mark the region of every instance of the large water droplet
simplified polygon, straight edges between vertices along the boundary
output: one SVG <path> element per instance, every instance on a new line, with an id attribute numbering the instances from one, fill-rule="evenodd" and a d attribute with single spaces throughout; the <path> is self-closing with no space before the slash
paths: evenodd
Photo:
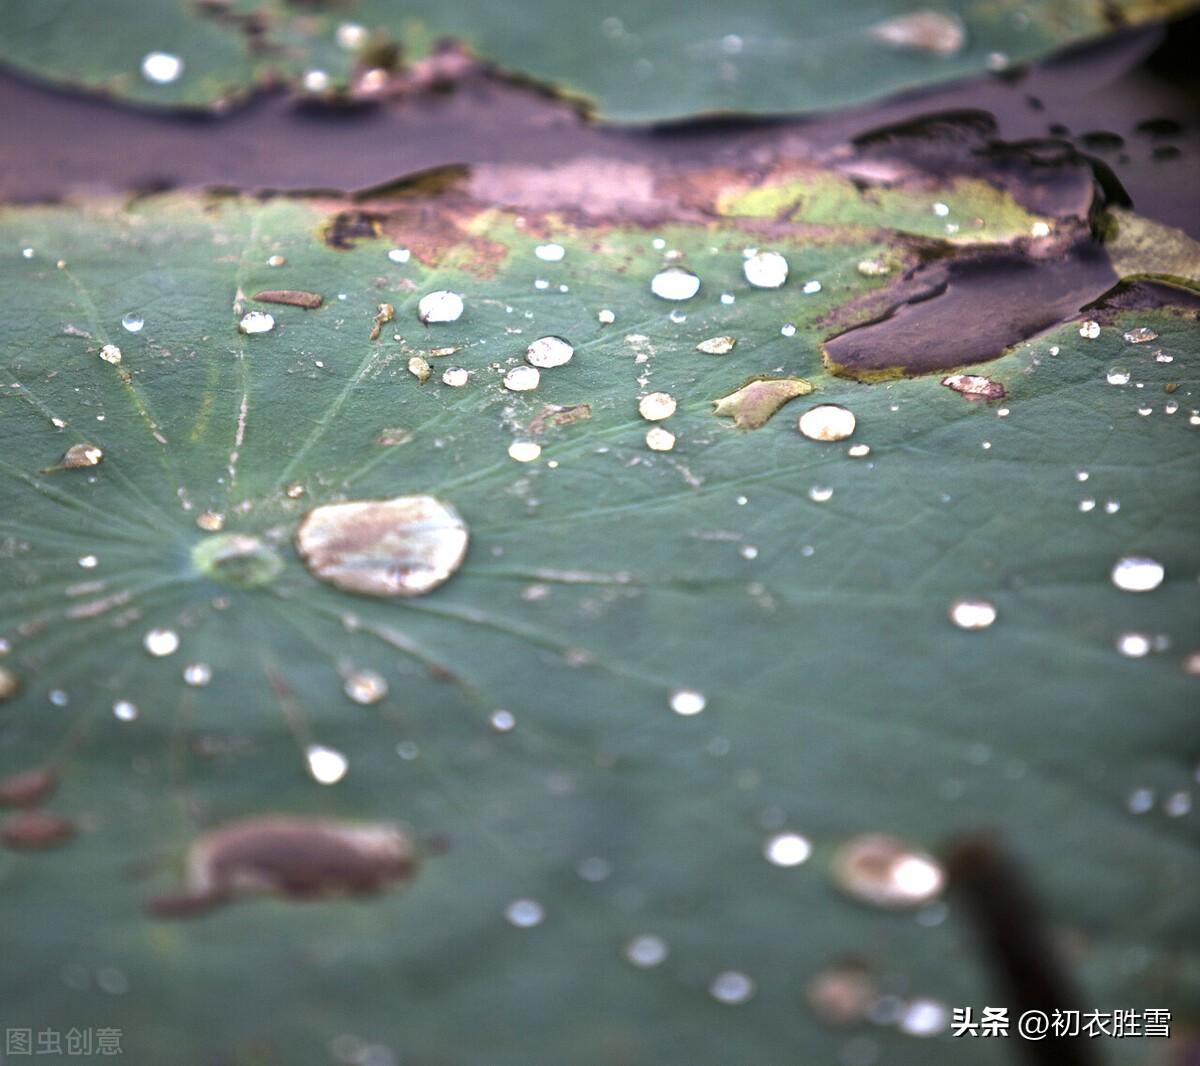
<path id="1" fill-rule="evenodd" d="M 764 846 L 764 855 L 772 864 L 783 867 L 797 866 L 805 862 L 811 854 L 812 848 L 810 842 L 801 835 L 794 833 L 782 833 L 769 838 Z"/>
<path id="2" fill-rule="evenodd" d="M 455 321 L 463 314 L 464 302 L 461 296 L 456 293 L 445 290 L 439 290 L 427 294 L 421 298 L 418 304 L 418 317 L 422 323 L 442 323 Z"/>
<path id="3" fill-rule="evenodd" d="M 671 710 L 682 716 L 693 716 L 701 713 L 706 708 L 706 698 L 702 692 L 690 689 L 678 689 L 671 693 L 669 701 Z"/>
<path id="4" fill-rule="evenodd" d="M 1132 658 L 1141 658 L 1149 654 L 1153 647 L 1153 642 L 1150 636 L 1142 633 L 1128 632 L 1120 635 L 1116 641 L 1116 647 L 1120 654 Z"/>
<path id="5" fill-rule="evenodd" d="M 672 266 L 656 274 L 651 281 L 651 290 L 654 295 L 664 300 L 681 301 L 694 297 L 700 289 L 701 282 L 698 276 L 682 267 Z"/>
<path id="6" fill-rule="evenodd" d="M 1131 377 L 1130 373 L 1127 369 L 1120 367 L 1112 367 L 1107 372 L 1106 379 L 1109 384 L 1122 386 L 1128 384 Z"/>
<path id="7" fill-rule="evenodd" d="M 1134 592 L 1142 592 L 1154 590 L 1161 584 L 1165 576 L 1165 571 L 1163 565 L 1150 558 L 1139 556 L 1127 556 L 1119 559 L 1114 565 L 1111 572 L 1111 580 L 1118 589 Z"/>
<path id="8" fill-rule="evenodd" d="M 569 362 L 573 356 L 574 350 L 573 346 L 563 338 L 555 336 L 544 336 L 533 341 L 527 348 L 526 359 L 532 366 L 545 369 L 561 366 Z"/>
<path id="9" fill-rule="evenodd" d="M 121 325 L 127 332 L 134 333 L 140 332 L 144 326 L 144 318 L 140 313 L 131 311 L 125 314 L 121 320 Z"/>
<path id="10" fill-rule="evenodd" d="M 183 61 L 177 56 L 159 51 L 155 51 L 147 54 L 142 60 L 141 69 L 143 77 L 148 81 L 154 84 L 168 84 L 177 80 L 182 75 L 184 67 Z"/>
<path id="11" fill-rule="evenodd" d="M 656 426 L 648 430 L 645 435 L 645 443 L 650 450 L 661 452 L 671 451 L 674 447 L 676 442 L 676 436 L 664 427 Z"/>
<path id="12" fill-rule="evenodd" d="M 835 881 L 843 891 L 860 901 L 886 908 L 913 907 L 927 902 L 942 892 L 945 881 L 943 870 L 932 857 L 911 847 L 902 840 L 882 834 L 864 834 L 848 841 L 839 848 L 832 861 L 832 871 Z"/>
<path id="13" fill-rule="evenodd" d="M 469 373 L 465 368 L 459 367 L 449 367 L 441 374 L 441 380 L 445 385 L 456 388 L 465 386 L 468 382 L 469 378 Z"/>
<path id="14" fill-rule="evenodd" d="M 511 391 L 528 391 L 535 390 L 540 382 L 540 373 L 535 366 L 520 365 L 512 368 L 505 375 L 503 381 L 504 387 Z"/>
<path id="15" fill-rule="evenodd" d="M 313 575 L 348 592 L 377 596 L 413 596 L 425 594 L 443 583 L 460 567 L 468 546 L 467 526 L 454 508 L 430 495 L 400 497 L 388 500 L 350 502 L 319 507 L 309 512 L 298 529 L 296 540 L 298 552 Z"/>
<path id="16" fill-rule="evenodd" d="M 768 251 L 758 251 L 743 260 L 743 271 L 747 281 L 753 286 L 761 288 L 780 288 L 786 281 L 789 269 L 787 259 L 779 253 Z"/>
<path id="17" fill-rule="evenodd" d="M 258 334 L 267 332 L 273 329 L 275 325 L 275 319 L 270 313 L 255 310 L 245 313 L 239 323 L 239 330 L 246 334 Z"/>
<path id="18" fill-rule="evenodd" d="M 331 785 L 340 782 L 345 776 L 348 770 L 348 761 L 343 753 L 322 745 L 314 744 L 307 747 L 305 757 L 310 775 L 320 784 Z"/>
<path id="19" fill-rule="evenodd" d="M 509 445 L 508 454 L 515 461 L 524 463 L 534 461 L 540 457 L 542 449 L 538 443 L 527 441 L 514 441 Z"/>
<path id="20" fill-rule="evenodd" d="M 995 622 L 997 615 L 995 605 L 986 600 L 965 598 L 956 600 L 950 605 L 949 616 L 955 625 L 965 630 L 979 630 L 987 628 Z"/>
<path id="21" fill-rule="evenodd" d="M 668 418 L 676 411 L 677 405 L 676 400 L 670 394 L 663 392 L 655 392 L 640 398 L 638 402 L 638 410 L 642 418 L 651 421 L 658 421 Z"/>
<path id="22" fill-rule="evenodd" d="M 798 424 L 798 431 L 808 439 L 820 441 L 839 441 L 847 438 L 855 432 L 856 420 L 854 413 L 839 405 L 829 404 L 821 404 L 810 408 L 801 415 Z"/>

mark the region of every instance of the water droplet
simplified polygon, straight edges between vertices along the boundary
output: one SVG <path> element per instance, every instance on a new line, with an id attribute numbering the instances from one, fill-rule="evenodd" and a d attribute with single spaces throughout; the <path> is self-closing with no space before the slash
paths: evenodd
<path id="1" fill-rule="evenodd" d="M 870 277 L 883 276 L 890 273 L 890 266 L 884 261 L 880 259 L 865 259 L 858 262 L 857 267 L 858 272 L 864 276 Z"/>
<path id="2" fill-rule="evenodd" d="M 195 687 L 207 686 L 210 682 L 212 677 L 212 670 L 208 663 L 201 662 L 187 664 L 183 672 L 183 678 L 186 684 Z"/>
<path id="3" fill-rule="evenodd" d="M 642 418 L 651 421 L 659 421 L 667 418 L 676 412 L 677 405 L 676 401 L 670 394 L 663 392 L 655 392 L 640 398 L 638 402 L 638 411 Z"/>
<path id="4" fill-rule="evenodd" d="M 869 455 L 871 450 L 869 445 L 861 443 L 848 446 L 847 453 L 850 457 L 859 458 L 865 457 Z"/>
<path id="5" fill-rule="evenodd" d="M 1030 228 L 1031 235 L 1036 238 L 1043 238 L 1049 236 L 1051 229 L 1049 224 L 1044 221 L 1035 221 Z"/>
<path id="6" fill-rule="evenodd" d="M 1101 329 L 1100 324 L 1093 320 L 1086 320 L 1079 326 L 1079 335 L 1086 339 L 1097 339 L 1100 335 Z"/>
<path id="7" fill-rule="evenodd" d="M 1127 799 L 1127 809 L 1134 814 L 1145 814 L 1153 809 L 1154 801 L 1154 792 L 1148 788 L 1137 788 L 1130 793 Z"/>
<path id="8" fill-rule="evenodd" d="M 514 461 L 525 463 L 534 461 L 540 457 L 542 449 L 538 443 L 527 441 L 514 441 L 509 445 L 508 454 Z"/>
<path id="9" fill-rule="evenodd" d="M 798 424 L 798 431 L 808 439 L 819 441 L 839 441 L 847 438 L 854 433 L 856 426 L 856 419 L 854 414 L 843 406 L 831 404 L 820 404 L 806 410 L 800 417 Z"/>
<path id="10" fill-rule="evenodd" d="M 1152 407 L 1148 405 L 1142 405 L 1136 409 L 1139 416 L 1145 417 L 1152 414 Z"/>
<path id="11" fill-rule="evenodd" d="M 822 283 L 816 279 L 805 282 L 802 288 L 802 292 L 805 294 L 816 294 L 822 290 Z"/>
<path id="12" fill-rule="evenodd" d="M 952 14 L 929 10 L 920 10 L 888 18 L 870 27 L 870 33 L 875 40 L 895 48 L 923 51 L 942 56 L 951 55 L 963 49 L 967 38 L 966 31 L 961 21 Z"/>
<path id="13" fill-rule="evenodd" d="M 1114 565 L 1111 574 L 1112 583 L 1122 591 L 1141 592 L 1154 590 L 1161 584 L 1165 576 L 1164 566 L 1151 558 L 1138 556 L 1121 557 Z"/>
<path id="14" fill-rule="evenodd" d="M 302 84 L 305 91 L 316 94 L 325 92 L 329 88 L 330 78 L 326 71 L 318 69 L 312 69 L 303 73 Z"/>
<path id="15" fill-rule="evenodd" d="M 235 587 L 246 588 L 260 587 L 272 581 L 283 570 L 283 559 L 275 549 L 256 536 L 236 533 L 217 533 L 195 544 L 191 553 L 192 562 L 197 571 L 218 582 Z"/>
<path id="16" fill-rule="evenodd" d="M 496 732 L 505 733 L 512 731 L 515 727 L 516 723 L 515 716 L 508 710 L 499 709 L 493 712 L 490 716 L 489 721 L 492 727 Z"/>
<path id="17" fill-rule="evenodd" d="M 239 323 L 239 330 L 246 334 L 256 334 L 268 332 L 274 328 L 275 320 L 273 316 L 266 312 L 256 310 L 245 313 Z"/>
<path id="18" fill-rule="evenodd" d="M 1078 510 L 1083 513 L 1088 513 L 1095 509 L 1096 503 L 1095 499 L 1091 498 L 1084 498 L 1079 501 Z"/>
<path id="19" fill-rule="evenodd" d="M 1167 364 L 1172 363 L 1175 358 L 1171 355 L 1160 350 L 1155 352 L 1155 358 L 1156 362 Z"/>
<path id="20" fill-rule="evenodd" d="M 50 702 L 54 705 L 60 707 L 67 706 L 69 702 L 68 694 L 63 690 L 59 689 L 55 689 L 50 692 L 48 697 Z"/>
<path id="21" fill-rule="evenodd" d="M 886 835 L 870 833 L 853 838 L 839 848 L 832 860 L 832 872 L 837 885 L 849 895 L 863 902 L 886 908 L 914 907 L 926 903 L 941 893 L 945 882 L 944 872 L 932 857 L 911 847 L 900 839 Z"/>
<path id="22" fill-rule="evenodd" d="M 615 313 L 609 309 L 601 309 L 597 315 L 598 320 L 601 325 L 612 325 L 615 321 Z"/>
<path id="23" fill-rule="evenodd" d="M 652 277 L 650 288 L 653 294 L 663 300 L 682 301 L 694 297 L 700 289 L 701 283 L 699 276 L 681 267 L 671 266 Z"/>
<path id="24" fill-rule="evenodd" d="M 321 784 L 332 785 L 342 781 L 348 770 L 348 761 L 344 754 L 334 749 L 314 743 L 306 748 L 305 756 L 309 772 L 313 779 Z"/>
<path id="25" fill-rule="evenodd" d="M 27 259 L 32 259 L 35 254 L 35 249 L 31 247 L 26 247 L 21 249 L 21 255 Z"/>
<path id="26" fill-rule="evenodd" d="M 709 987 L 710 995 L 719 1002 L 729 1005 L 739 1005 L 749 1001 L 755 995 L 756 985 L 752 978 L 740 971 L 723 971 L 714 978 Z"/>
<path id="27" fill-rule="evenodd" d="M 980 630 L 988 628 L 996 621 L 997 613 L 994 604 L 989 601 L 978 599 L 958 599 L 951 604 L 949 611 L 950 618 L 955 625 L 964 630 Z"/>
<path id="28" fill-rule="evenodd" d="M 735 294 L 724 293 L 720 295 L 720 300 L 723 305 L 731 305 L 735 303 L 736 299 Z"/>
<path id="29" fill-rule="evenodd" d="M 136 720 L 139 715 L 139 709 L 135 704 L 127 700 L 119 700 L 113 704 L 112 711 L 115 717 L 122 722 L 130 722 Z"/>
<path id="30" fill-rule="evenodd" d="M 757 251 L 743 260 L 743 271 L 746 279 L 752 286 L 760 288 L 780 288 L 787 280 L 789 267 L 786 258 L 779 253 L 768 251 Z"/>
<path id="31" fill-rule="evenodd" d="M 548 290 L 550 286 L 550 282 L 546 279 L 537 279 L 533 282 L 535 289 L 542 291 Z"/>
<path id="32" fill-rule="evenodd" d="M 363 705 L 368 705 L 378 703 L 387 695 L 388 686 L 384 677 L 375 671 L 367 670 L 357 670 L 345 676 L 343 689 L 348 698 L 354 702 Z"/>
<path id="33" fill-rule="evenodd" d="M 99 561 L 97 556 L 93 555 L 86 555 L 79 558 L 77 562 L 80 567 L 86 569 L 93 569 L 97 566 Z"/>
<path id="34" fill-rule="evenodd" d="M 368 32 L 362 25 L 351 23 L 342 23 L 336 28 L 335 37 L 338 46 L 347 51 L 356 51 L 362 48 L 368 38 Z"/>
<path id="35" fill-rule="evenodd" d="M 565 255 L 565 249 L 560 244 L 554 243 L 547 243 L 535 247 L 534 251 L 537 258 L 549 262 L 557 262 L 562 260 Z"/>
<path id="36" fill-rule="evenodd" d="M 803 836 L 793 833 L 782 833 L 769 838 L 764 847 L 764 854 L 768 861 L 777 866 L 792 867 L 803 863 L 811 856 L 812 848 L 810 842 Z"/>
<path id="37" fill-rule="evenodd" d="M 1075 478 L 1080 483 L 1086 482 L 1089 478 L 1089 472 L 1080 470 L 1082 471 L 1076 471 Z"/>
<path id="38" fill-rule="evenodd" d="M 140 313 L 131 311 L 125 314 L 121 320 L 121 325 L 127 332 L 134 333 L 140 332 L 144 326 L 144 318 Z"/>
<path id="39" fill-rule="evenodd" d="M 1116 641 L 1116 647 L 1120 654 L 1132 658 L 1141 658 L 1149 654 L 1152 649 L 1152 639 L 1148 634 L 1129 632 L 1119 635 Z"/>
<path id="40" fill-rule="evenodd" d="M 111 344 L 106 344 L 99 350 L 99 358 L 106 362 L 115 365 L 120 364 L 122 360 L 122 352 L 118 346 Z"/>
<path id="41" fill-rule="evenodd" d="M 1106 379 L 1109 384 L 1123 386 L 1129 383 L 1131 376 L 1129 371 L 1124 368 L 1115 366 L 1107 370 Z"/>
<path id="42" fill-rule="evenodd" d="M 503 381 L 504 387 L 511 391 L 528 391 L 536 389 L 540 382 L 540 373 L 536 367 L 522 365 L 510 369 L 505 375 Z"/>
<path id="43" fill-rule="evenodd" d="M 643 934 L 633 938 L 625 945 L 624 956 L 633 965 L 640 968 L 651 968 L 659 965 L 665 961 L 669 953 L 668 943 L 660 937 L 650 934 Z"/>
<path id="44" fill-rule="evenodd" d="M 222 530 L 225 522 L 225 517 L 223 513 L 207 510 L 198 514 L 195 520 L 197 527 L 208 532 L 218 532 Z"/>
<path id="45" fill-rule="evenodd" d="M 68 448 L 60 460 L 57 469 L 67 470 L 94 467 L 103 461 L 104 454 L 101 448 L 96 445 L 88 443 L 80 443 Z"/>
<path id="46" fill-rule="evenodd" d="M 445 290 L 439 290 L 427 294 L 421 298 L 418 304 L 418 316 L 420 321 L 426 324 L 452 322 L 457 320 L 464 312 L 464 300 L 459 294 Z"/>
<path id="47" fill-rule="evenodd" d="M 1182 791 L 1177 791 L 1168 796 L 1163 805 L 1164 813 L 1169 817 L 1181 817 L 1187 815 L 1192 810 L 1192 800 L 1189 793 Z"/>
<path id="48" fill-rule="evenodd" d="M 821 503 L 826 502 L 832 498 L 833 492 L 832 487 L 826 486 L 814 485 L 809 488 L 808 495 L 809 499 L 815 502 Z"/>
<path id="49" fill-rule="evenodd" d="M 345 591 L 374 596 L 412 596 L 425 594 L 443 583 L 460 567 L 468 546 L 468 528 L 454 508 L 431 496 L 421 495 L 382 500 L 350 502 L 319 507 L 309 512 L 297 530 L 296 546 L 311 574 Z"/>
<path id="50" fill-rule="evenodd" d="M 153 656 L 158 657 L 168 656 L 176 652 L 180 645 L 180 638 L 174 630 L 163 628 L 155 628 L 148 631 L 143 638 L 143 645 L 146 651 Z"/>
<path id="51" fill-rule="evenodd" d="M 282 267 L 286 262 L 285 256 L 276 254 L 269 257 L 266 262 L 269 267 L 275 268 Z"/>
<path id="52" fill-rule="evenodd" d="M 759 551 L 757 547 L 752 545 L 743 545 L 739 550 L 739 555 L 744 559 L 751 561 L 758 557 Z"/>
<path id="53" fill-rule="evenodd" d="M 1171 415 L 1178 411 L 1179 405 L 1177 401 L 1171 400 L 1165 403 L 1163 408 L 1164 414 Z"/>
<path id="54" fill-rule="evenodd" d="M 940 217 L 945 217 L 949 215 L 950 209 L 948 205 L 943 202 L 935 202 L 931 205 L 931 209 L 934 215 Z"/>
<path id="55" fill-rule="evenodd" d="M 147 54 L 142 60 L 141 69 L 143 77 L 148 81 L 155 84 L 168 84 L 177 80 L 182 74 L 184 67 L 183 61 L 179 57 L 165 52 L 155 51 Z"/>
<path id="56" fill-rule="evenodd" d="M 467 384 L 469 377 L 469 372 L 465 369 L 461 367 L 449 367 L 441 374 L 441 379 L 444 384 L 451 387 L 462 387 Z"/>
<path id="57" fill-rule="evenodd" d="M 390 261 L 397 264 L 404 264 L 409 262 L 411 255 L 410 249 L 397 247 L 388 251 L 387 256 Z"/>
<path id="58" fill-rule="evenodd" d="M 936 1000 L 925 998 L 918 998 L 909 1002 L 904 1008 L 898 1023 L 900 1030 L 909 1035 L 923 1037 L 935 1036 L 947 1028 L 950 1018 L 950 1012 L 944 1004 Z"/>
<path id="59" fill-rule="evenodd" d="M 1137 327 L 1124 333 L 1124 340 L 1130 344 L 1138 344 L 1150 342 L 1158 338 L 1158 333 L 1147 327 Z"/>
<path id="60" fill-rule="evenodd" d="M 676 436 L 664 427 L 657 426 L 648 430 L 645 435 L 645 443 L 650 450 L 664 452 L 672 450 L 676 442 Z"/>
<path id="61" fill-rule="evenodd" d="M 736 344 L 736 338 L 732 336 L 717 336 L 705 340 L 696 345 L 696 350 L 706 354 L 717 355 L 725 355 L 732 351 Z"/>
<path id="62" fill-rule="evenodd" d="M 524 898 L 515 900 L 509 904 L 505 911 L 505 916 L 508 922 L 517 928 L 530 928 L 541 924 L 545 917 L 542 905 L 535 900 Z"/>
<path id="63" fill-rule="evenodd" d="M 678 309 L 673 309 L 668 316 L 670 321 L 675 324 L 681 324 L 687 321 L 687 315 L 682 311 Z"/>
<path id="64" fill-rule="evenodd" d="M 533 341 L 528 347 L 526 353 L 526 359 L 532 366 L 545 369 L 554 368 L 564 365 L 570 361 L 574 352 L 573 346 L 563 338 L 556 336 L 544 336 Z"/>
<path id="65" fill-rule="evenodd" d="M 688 689 L 678 689 L 671 693 L 669 702 L 671 710 L 682 716 L 693 716 L 702 712 L 706 706 L 706 697 L 699 691 Z"/>

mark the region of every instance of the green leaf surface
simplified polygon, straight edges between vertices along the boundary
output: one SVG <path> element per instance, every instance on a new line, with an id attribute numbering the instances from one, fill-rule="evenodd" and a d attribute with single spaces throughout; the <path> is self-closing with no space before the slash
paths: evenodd
<path id="1" fill-rule="evenodd" d="M 59 0 L 49 3 L 1 0 L 0 60 L 30 75 L 156 106 L 219 107 L 279 78 L 295 85 L 308 70 L 324 72 L 334 93 L 351 85 L 368 94 L 391 90 L 358 79 L 367 69 L 410 70 L 446 38 L 462 41 L 485 62 L 578 99 L 608 120 L 649 123 L 711 113 L 768 114 L 822 110 L 1041 58 L 1056 50 L 1125 25 L 1170 16 L 1191 6 L 1183 0 L 1143 2 L 952 0 L 923 9 L 884 0 L 846 5 L 778 0 L 695 4 L 674 0 L 653 5 L 619 0 L 601 9 L 557 0 L 523 0 L 519 3 L 352 0 L 329 7 L 270 0 L 214 0 L 204 4 L 181 0 Z M 142 75 L 143 58 L 157 52 L 182 59 L 182 73 L 164 84 Z M 404 92 L 412 83 L 402 78 L 390 86 Z"/>
<path id="2" fill-rule="evenodd" d="M 1195 820 L 1182 805 L 1194 787 L 1198 546 L 1196 324 L 1175 308 L 1114 313 L 1091 339 L 1070 321 L 976 370 L 1006 387 L 1005 407 L 967 400 L 932 376 L 867 385 L 828 374 L 819 356 L 829 315 L 892 282 L 857 266 L 910 255 L 896 230 L 728 217 L 645 228 L 420 199 L 359 207 L 310 201 L 177 198 L 4 210 L 0 224 L 5 303 L 0 382 L 1 665 L 21 690 L 0 705 L 0 775 L 51 765 L 62 779 L 46 808 L 78 823 L 75 838 L 44 853 L 0 849 L 3 1025 L 120 1027 L 129 1062 L 285 1064 L 347 1061 L 378 1044 L 401 1063 L 617 1063 L 839 1062 L 866 1041 L 892 1065 L 961 1060 L 961 1043 L 863 1023 L 827 1026 L 805 999 L 808 982 L 842 957 L 859 957 L 895 995 L 977 1007 L 994 999 L 958 904 L 892 913 L 848 900 L 831 875 L 835 850 L 860 832 L 888 832 L 932 851 L 956 831 L 997 826 L 1029 869 L 1093 1006 L 1195 1006 Z M 204 829 L 266 813 L 409 824 L 421 839 L 445 834 L 450 850 L 426 858 L 411 883 L 367 901 L 255 899 L 176 923 L 146 914 L 147 900 L 180 889 L 185 852 Z M 317 505 L 429 493 L 453 505 L 471 531 L 465 563 L 438 590 L 408 600 L 354 596 L 312 576 L 292 547 L 300 519 Z M 759 377 L 800 378 L 815 386 L 751 432 L 713 414 L 713 402 Z M 544 334 L 569 339 L 575 354 L 529 393 L 505 390 L 502 378 Z M 797 433 L 796 417 L 813 403 L 844 404 L 858 419 L 853 439 L 822 444 Z M 649 451 L 637 400 L 654 391 L 675 397 L 673 451 Z M 784 287 L 754 290 L 742 276 L 743 250 L 769 242 L 792 266 Z M 1162 585 L 1139 595 L 1114 588 L 1110 570 L 1123 555 L 1148 555 L 1166 567 Z M 700 293 L 675 305 L 651 295 L 650 279 L 668 263 L 696 271 Z M 421 324 L 417 301 L 434 289 L 462 293 L 466 310 L 456 322 Z M 956 629 L 947 612 L 961 596 L 992 601 L 998 620 L 980 632 Z M 336 785 L 317 784 L 303 758 L 312 743 L 343 753 L 349 770 Z M 763 858 L 768 839 L 791 830 L 812 842 L 808 861 L 784 868 Z M 751 977 L 755 995 L 736 1006 L 716 1001 L 710 987 L 727 970 Z M 215 560 L 231 534 L 255 538 L 265 566 L 241 554 L 234 575 Z M 623 952 L 641 934 L 663 938 L 667 960 L 639 969 Z M 1105 1044 L 1109 1063 L 1147 1063 L 1159 1047 L 1130 1039 Z M 388 695 L 362 706 L 343 691 L 364 670 L 383 677 Z M 263 289 L 320 293 L 319 309 L 251 302 Z M 100 464 L 48 472 L 78 443 L 102 449 Z M 980 1066 L 1010 1062 L 1005 1041 L 977 1041 L 969 1053 Z M 537 901 L 544 920 L 524 929 L 504 917 L 513 900 Z M 1148 633 L 1155 650 L 1135 659 L 1113 647 L 1122 632 Z M 178 634 L 178 651 L 153 657 L 142 643 L 153 628 Z M 237 325 L 252 308 L 271 312 L 274 329 L 247 335 Z M 672 713 L 673 691 L 703 693 L 701 713 Z M 509 458 L 513 441 L 541 443 L 534 462 Z M 208 664 L 209 684 L 185 683 L 186 666 Z M 725 336 L 737 344 L 716 356 L 696 346 Z M 450 365 L 469 372 L 462 388 L 441 383 Z M 535 254 L 549 240 L 566 248 L 559 262 Z M 220 534 L 196 525 L 204 512 L 224 518 Z M 1159 336 L 1134 345 L 1123 334 L 1140 326 Z M 432 369 L 424 385 L 408 368 L 418 356 Z M 1106 382 L 1113 365 L 1129 369 L 1127 386 Z"/>

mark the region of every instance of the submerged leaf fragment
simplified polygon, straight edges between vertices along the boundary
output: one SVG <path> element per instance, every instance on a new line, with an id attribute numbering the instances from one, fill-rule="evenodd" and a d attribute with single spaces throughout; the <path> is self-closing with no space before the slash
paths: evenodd
<path id="1" fill-rule="evenodd" d="M 426 494 L 382 500 L 359 501 L 321 506 L 309 512 L 296 533 L 297 550 L 312 575 L 347 592 L 375 596 L 417 596 L 429 592 L 446 581 L 461 566 L 468 544 L 467 525 L 452 506 Z"/>
<path id="2" fill-rule="evenodd" d="M 257 293 L 251 298 L 257 302 L 274 303 L 312 309 L 319 308 L 323 302 L 323 298 L 320 294 L 299 290 L 265 290 Z"/>
<path id="3" fill-rule="evenodd" d="M 951 55 L 961 50 L 966 42 L 966 31 L 958 18 L 950 14 L 932 10 L 920 10 L 884 20 L 871 27 L 871 36 L 880 42 L 895 47 L 929 52 L 937 55 Z"/>
<path id="4" fill-rule="evenodd" d="M 762 426 L 784 405 L 794 398 L 812 393 L 814 385 L 801 378 L 760 378 L 752 381 L 729 395 L 713 401 L 715 415 L 733 418 L 736 426 L 743 429 L 756 429 Z"/>
<path id="5" fill-rule="evenodd" d="M 944 377 L 941 381 L 942 385 L 961 394 L 967 401 L 990 401 L 1003 399 L 1006 394 L 1004 385 L 985 376 L 966 374 L 954 374 Z"/>

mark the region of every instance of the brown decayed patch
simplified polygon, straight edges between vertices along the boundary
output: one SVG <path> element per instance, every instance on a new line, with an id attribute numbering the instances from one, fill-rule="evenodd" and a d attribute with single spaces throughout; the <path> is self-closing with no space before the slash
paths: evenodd
<path id="1" fill-rule="evenodd" d="M 59 778 L 53 769 L 43 767 L 28 770 L 11 775 L 0 781 L 0 805 L 24 807 L 35 806 L 51 795 L 57 787 Z"/>
<path id="2" fill-rule="evenodd" d="M 8 816 L 0 827 L 0 842 L 11 849 L 22 850 L 38 850 L 56 847 L 70 839 L 75 833 L 75 823 L 67 817 L 31 808 Z"/>
<path id="3" fill-rule="evenodd" d="M 265 290 L 255 294 L 252 299 L 257 302 L 281 304 L 311 309 L 319 308 L 323 302 L 323 298 L 320 294 L 298 290 Z"/>

